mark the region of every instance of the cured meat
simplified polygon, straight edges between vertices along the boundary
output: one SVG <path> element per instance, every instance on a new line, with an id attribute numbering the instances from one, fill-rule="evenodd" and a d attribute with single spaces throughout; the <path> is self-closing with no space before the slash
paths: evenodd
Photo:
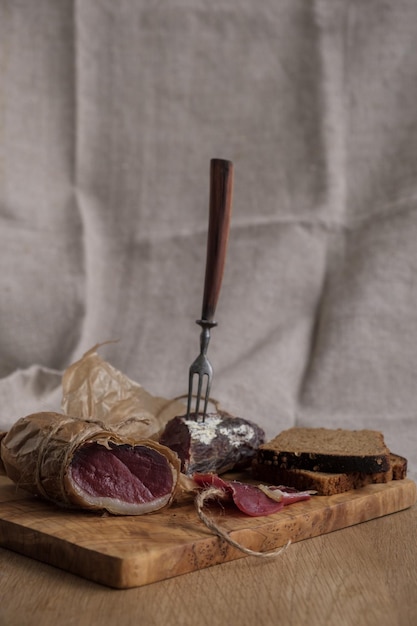
<path id="1" fill-rule="evenodd" d="M 204 421 L 196 419 L 195 415 L 185 416 L 178 416 L 170 420 L 159 438 L 159 442 L 175 451 L 179 456 L 181 463 L 181 471 L 189 477 L 195 473 L 213 472 L 220 474 L 233 469 L 241 469 L 249 465 L 254 457 L 259 446 L 265 439 L 265 433 L 257 424 L 245 419 L 218 412 L 207 415 Z"/>
<path id="2" fill-rule="evenodd" d="M 174 476 L 167 458 L 160 452 L 148 445 L 116 445 L 110 442 L 110 449 L 97 443 L 87 444 L 78 449 L 71 462 L 68 472 L 68 478 L 74 491 L 80 499 L 80 504 L 86 503 L 90 506 L 117 514 L 134 515 L 142 514 L 162 508 L 171 500 L 174 484 Z"/>
<path id="3" fill-rule="evenodd" d="M 139 437 L 120 435 L 98 420 L 86 420 L 55 413 L 44 412 L 31 415 L 17 421 L 1 442 L 1 458 L 7 475 L 22 488 L 64 507 L 74 507 L 108 511 L 113 514 L 138 515 L 161 509 L 171 503 L 179 487 L 180 463 L 174 452 L 155 441 Z"/>
<path id="4" fill-rule="evenodd" d="M 215 487 L 224 491 L 225 497 L 231 498 L 236 506 L 244 513 L 252 517 L 266 516 L 281 510 L 287 505 L 302 500 L 307 500 L 311 498 L 311 493 L 307 492 L 300 492 L 283 486 L 263 488 L 255 485 L 244 483 L 234 480 L 226 481 L 214 474 L 195 474 L 193 478 L 197 485 L 204 488 Z"/>

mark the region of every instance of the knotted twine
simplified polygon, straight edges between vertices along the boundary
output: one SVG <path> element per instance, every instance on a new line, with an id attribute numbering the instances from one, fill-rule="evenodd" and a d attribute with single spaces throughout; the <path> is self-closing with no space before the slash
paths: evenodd
<path id="1" fill-rule="evenodd" d="M 291 543 L 291 539 L 283 546 L 277 549 L 263 552 L 250 549 L 233 539 L 230 534 L 220 527 L 215 521 L 205 514 L 204 509 L 204 505 L 208 500 L 217 499 L 221 500 L 225 499 L 226 495 L 223 489 L 211 486 L 198 493 L 195 498 L 195 505 L 199 518 L 207 527 L 211 531 L 220 538 L 224 540 L 233 547 L 247 555 L 264 558 L 275 558 L 288 549 Z"/>

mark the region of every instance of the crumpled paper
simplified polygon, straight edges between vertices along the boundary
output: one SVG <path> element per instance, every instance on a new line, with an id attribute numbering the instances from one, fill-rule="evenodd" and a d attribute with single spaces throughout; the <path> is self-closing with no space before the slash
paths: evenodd
<path id="1" fill-rule="evenodd" d="M 92 422 L 98 423 L 100 431 L 104 429 L 120 437 L 138 441 L 145 439 L 157 440 L 160 432 L 169 420 L 175 416 L 184 414 L 186 409 L 185 404 L 179 399 L 167 399 L 150 394 L 138 383 L 133 381 L 98 355 L 97 350 L 102 344 L 97 344 L 66 369 L 62 378 L 62 422 L 66 423 L 68 417 L 77 423 L 77 438 L 81 429 L 86 434 L 79 439 L 86 439 Z M 57 420 L 58 414 L 44 412 L 39 414 L 42 424 L 51 416 L 52 423 Z M 0 454 L 0 473 L 6 473 Z M 0 433 L 0 445 L 3 438 L 8 433 Z M 64 438 L 70 444 L 72 435 Z M 37 437 L 32 440 L 40 441 Z"/>
<path id="2" fill-rule="evenodd" d="M 132 435 L 144 437 L 150 437 L 155 436 L 171 418 L 185 413 L 185 404 L 178 399 L 169 400 L 161 397 L 153 396 L 138 383 L 130 379 L 99 356 L 97 349 L 103 344 L 98 344 L 85 353 L 81 359 L 73 364 L 64 372 L 62 380 L 62 409 L 65 414 L 82 418 L 99 420 L 112 429 L 122 435 Z"/>

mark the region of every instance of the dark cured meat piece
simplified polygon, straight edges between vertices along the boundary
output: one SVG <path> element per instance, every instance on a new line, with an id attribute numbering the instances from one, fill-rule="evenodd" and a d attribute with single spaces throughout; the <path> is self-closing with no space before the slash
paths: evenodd
<path id="1" fill-rule="evenodd" d="M 110 442 L 110 448 L 96 443 L 84 444 L 77 450 L 72 460 L 69 471 L 74 486 L 87 497 L 99 502 L 119 501 L 128 505 L 132 504 L 136 507 L 144 504 L 146 509 L 154 503 L 169 498 L 174 486 L 174 479 L 171 468 L 165 456 L 158 451 L 147 446 L 139 445 L 115 445 Z"/>
<path id="2" fill-rule="evenodd" d="M 219 413 L 207 414 L 204 422 L 192 415 L 188 418 L 184 416 L 178 416 L 169 421 L 160 437 L 159 442 L 175 451 L 181 460 L 181 471 L 185 474 L 190 476 L 195 473 L 214 472 L 220 474 L 233 469 L 240 469 L 250 465 L 260 444 L 264 443 L 265 437 L 264 431 L 254 423 L 241 418 Z"/>
<path id="3" fill-rule="evenodd" d="M 214 474 L 196 474 L 192 477 L 198 485 L 204 488 L 212 486 L 221 489 L 232 498 L 235 505 L 243 512 L 248 515 L 253 517 L 266 516 L 279 511 L 283 509 L 285 505 L 299 501 L 308 499 L 312 496 L 304 492 L 296 492 L 292 489 L 287 491 L 285 487 L 276 488 L 282 492 L 283 499 L 279 502 L 270 498 L 262 491 L 257 486 L 236 481 L 226 481 Z"/>

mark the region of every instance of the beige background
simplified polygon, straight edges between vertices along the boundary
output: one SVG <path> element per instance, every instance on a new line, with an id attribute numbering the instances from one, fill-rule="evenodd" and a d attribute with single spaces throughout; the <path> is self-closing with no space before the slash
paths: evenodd
<path id="1" fill-rule="evenodd" d="M 155 394 L 172 397 L 186 392 L 189 364 L 197 354 L 204 271 L 208 207 L 209 160 L 213 157 L 231 158 L 235 165 L 235 195 L 227 264 L 209 354 L 215 370 L 212 393 L 226 409 L 262 424 L 270 436 L 293 424 L 379 428 L 384 431 L 389 447 L 410 459 L 410 474 L 416 476 L 417 418 L 417 211 L 417 3 L 412 0 L 169 0 L 35 0 L 0 0 L 0 428 L 5 428 L 27 412 L 60 406 L 60 372 L 98 341 L 120 340 L 101 349 L 103 357 Z"/>

